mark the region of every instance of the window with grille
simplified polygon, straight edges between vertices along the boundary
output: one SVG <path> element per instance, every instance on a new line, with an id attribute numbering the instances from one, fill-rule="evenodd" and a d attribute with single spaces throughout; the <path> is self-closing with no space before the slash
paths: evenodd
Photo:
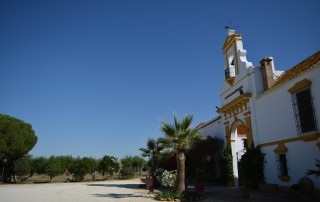
<path id="1" fill-rule="evenodd" d="M 284 153 L 280 153 L 282 154 L 276 154 L 277 158 L 277 172 L 279 177 L 288 176 L 288 168 L 286 154 Z"/>
<path id="2" fill-rule="evenodd" d="M 311 92 L 310 87 L 303 89 L 292 94 L 292 100 L 297 130 L 298 135 L 303 135 L 313 133 L 317 131 L 316 117 L 315 117 L 313 104 L 312 100 L 312 96 Z"/>

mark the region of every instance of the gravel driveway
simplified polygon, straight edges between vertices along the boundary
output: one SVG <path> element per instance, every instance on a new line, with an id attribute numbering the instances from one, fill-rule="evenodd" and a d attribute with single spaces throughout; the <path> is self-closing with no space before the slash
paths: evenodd
<path id="1" fill-rule="evenodd" d="M 141 183 L 140 179 L 136 179 L 132 180 L 108 181 L 79 183 L 63 183 L 41 184 L 16 184 L 6 185 L 0 184 L 0 201 L 3 202 L 101 202 L 105 201 L 109 202 L 118 201 L 137 201 L 141 202 L 154 201 L 152 198 L 153 194 L 148 194 L 147 190 L 137 187 Z"/>

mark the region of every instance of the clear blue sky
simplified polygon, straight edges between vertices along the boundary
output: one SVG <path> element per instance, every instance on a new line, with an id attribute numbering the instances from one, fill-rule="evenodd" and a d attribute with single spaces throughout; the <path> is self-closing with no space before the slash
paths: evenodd
<path id="1" fill-rule="evenodd" d="M 319 0 L 271 1 L 155 0 L 103 0 L 82 1 L 78 0 L 20 0 L 0 0 L 0 113 L 14 116 L 32 124 L 38 138 L 38 143 L 30 153 L 35 156 L 65 155 L 101 157 L 106 154 L 121 157 L 128 155 L 140 155 L 139 147 L 144 147 L 147 139 L 161 136 L 159 119 L 172 122 L 174 112 L 181 118 L 186 114 L 194 114 L 194 126 L 203 121 L 208 121 L 216 116 L 215 106 L 219 106 L 219 93 L 224 77 L 224 58 L 221 50 L 227 32 L 224 28 L 231 19 L 238 27 L 235 32 L 242 34 L 248 60 L 258 65 L 263 56 L 273 56 L 276 69 L 286 70 L 319 50 L 320 45 Z"/>

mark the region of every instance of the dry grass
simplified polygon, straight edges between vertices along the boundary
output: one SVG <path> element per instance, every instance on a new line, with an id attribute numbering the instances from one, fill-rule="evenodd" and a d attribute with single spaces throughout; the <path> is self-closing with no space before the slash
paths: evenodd
<path id="1" fill-rule="evenodd" d="M 32 183 L 49 183 L 50 181 L 50 177 L 44 174 L 35 174 L 27 180 L 29 181 L 27 182 Z M 69 175 L 65 174 L 64 174 L 54 177 L 52 182 L 54 183 L 58 183 L 67 182 L 68 180 Z M 84 181 L 92 181 L 92 176 L 89 174 L 87 174 L 84 179 Z M 104 177 L 100 175 L 96 175 L 96 176 L 95 180 L 99 181 L 100 180 L 104 180 Z"/>
<path id="2" fill-rule="evenodd" d="M 28 182 L 19 182 L 18 180 L 18 183 L 50 183 L 50 178 L 48 175 L 42 174 L 35 174 L 26 181 Z M 63 174 L 55 177 L 54 176 L 52 183 L 63 183 L 68 181 L 68 178 L 70 175 L 66 173 Z M 95 177 L 95 181 L 110 180 L 112 179 L 115 180 L 119 179 L 118 176 L 113 176 L 113 178 L 107 177 L 102 175 L 98 173 Z M 84 178 L 84 181 L 92 181 L 92 176 L 91 174 L 87 174 Z M 145 177 L 145 175 L 139 176 L 138 174 L 134 176 L 136 177 L 134 178 L 140 178 L 144 179 Z M 143 174 L 145 174 L 144 172 Z"/>

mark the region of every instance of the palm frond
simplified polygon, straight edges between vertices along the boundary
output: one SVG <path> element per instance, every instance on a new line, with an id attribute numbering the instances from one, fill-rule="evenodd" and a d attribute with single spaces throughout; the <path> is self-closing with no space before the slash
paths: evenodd
<path id="1" fill-rule="evenodd" d="M 194 129 L 191 127 L 193 119 L 193 116 L 189 115 L 185 116 L 180 122 L 176 115 L 174 117 L 174 123 L 170 124 L 164 121 L 161 121 L 162 124 L 161 131 L 165 134 L 166 146 L 170 146 L 174 151 L 185 151 L 191 149 L 198 140 L 199 138 L 199 129 Z"/>
<path id="2" fill-rule="evenodd" d="M 306 173 L 306 175 L 315 175 L 315 177 L 316 177 L 320 176 L 320 171 L 312 170 L 308 170 Z"/>
<path id="3" fill-rule="evenodd" d="M 169 139 L 163 138 L 160 137 L 158 140 L 159 144 L 161 144 L 161 146 L 163 149 L 170 146 L 170 142 L 167 140 Z"/>
<path id="4" fill-rule="evenodd" d="M 142 153 L 141 154 L 142 157 L 150 157 L 150 150 L 149 150 L 145 148 L 141 148 L 139 149 Z"/>
<path id="5" fill-rule="evenodd" d="M 151 138 L 149 138 L 147 142 L 147 146 L 146 148 L 142 148 L 138 149 L 142 152 L 141 155 L 141 156 L 146 157 L 153 158 L 154 156 L 158 156 L 158 155 L 163 149 L 163 145 L 156 140 Z"/>
<path id="6" fill-rule="evenodd" d="M 315 163 L 316 167 L 318 167 L 320 170 L 320 160 L 315 159 L 316 163 L 316 165 Z"/>
<path id="7" fill-rule="evenodd" d="M 175 135 L 175 127 L 172 125 L 162 120 L 160 121 L 162 124 L 161 131 L 168 137 L 174 137 Z"/>
<path id="8" fill-rule="evenodd" d="M 154 139 L 150 138 L 149 138 L 147 142 L 147 148 L 151 149 L 152 151 L 154 149 L 156 145 L 156 141 Z"/>
<path id="9" fill-rule="evenodd" d="M 177 116 L 175 114 L 174 116 L 174 125 L 176 129 L 180 129 L 180 121 L 179 121 Z"/>
<path id="10" fill-rule="evenodd" d="M 319 168 L 318 170 L 308 170 L 306 173 L 306 175 L 315 175 L 316 177 L 320 176 L 320 160 L 315 159 L 316 163 L 315 166 Z"/>
<path id="11" fill-rule="evenodd" d="M 182 119 L 181 128 L 183 130 L 188 130 L 192 127 L 191 126 L 193 120 L 193 116 L 191 115 L 187 115 Z"/>

